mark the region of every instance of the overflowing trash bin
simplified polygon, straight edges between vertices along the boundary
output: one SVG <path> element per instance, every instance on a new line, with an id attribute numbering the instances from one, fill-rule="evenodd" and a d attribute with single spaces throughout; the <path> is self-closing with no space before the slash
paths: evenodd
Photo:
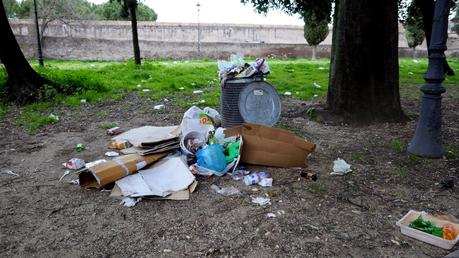
<path id="1" fill-rule="evenodd" d="M 279 96 L 275 88 L 270 84 L 265 81 L 264 75 L 269 74 L 269 67 L 264 59 L 258 59 L 254 62 L 250 64 L 244 62 L 242 56 L 232 55 L 229 61 L 218 61 L 219 73 L 221 81 L 221 104 L 220 109 L 222 117 L 222 127 L 231 127 L 240 125 L 244 123 L 253 123 L 271 126 L 275 125 L 279 121 L 281 110 L 281 105 Z"/>

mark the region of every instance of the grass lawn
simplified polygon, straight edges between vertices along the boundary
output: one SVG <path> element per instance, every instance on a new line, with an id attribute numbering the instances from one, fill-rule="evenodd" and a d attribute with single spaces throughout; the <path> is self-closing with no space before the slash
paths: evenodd
<path id="1" fill-rule="evenodd" d="M 216 75 L 218 69 L 215 60 L 197 61 L 151 61 L 145 60 L 139 68 L 131 62 L 60 61 L 54 60 L 45 60 L 45 68 L 39 68 L 36 61 L 32 61 L 32 65 L 43 75 L 49 79 L 61 85 L 60 91 L 68 94 L 58 94 L 51 86 L 46 92 L 48 100 L 23 107 L 22 115 L 18 119 L 17 124 L 26 126 L 32 129 L 37 128 L 51 121 L 44 113 L 50 106 L 62 104 L 72 106 L 84 105 L 106 99 L 119 99 L 128 92 L 137 91 L 141 94 L 156 100 L 171 96 L 183 106 L 189 106 L 194 104 L 202 106 L 219 106 L 219 81 Z M 295 98 L 306 100 L 324 95 L 327 90 L 329 67 L 329 59 L 322 59 L 315 61 L 307 59 L 272 59 L 268 61 L 272 73 L 266 79 L 277 88 L 280 95 L 289 90 Z M 400 63 L 400 81 L 402 94 L 406 85 L 418 85 L 423 83 L 423 75 L 427 68 L 427 59 L 421 59 L 401 58 Z M 4 90 L 4 86 L 6 79 L 6 73 L 3 67 L 0 71 L 0 92 Z M 459 75 L 447 77 L 444 84 L 459 84 Z M 11 107 L 5 103 L 0 103 L 0 117 L 6 115 Z M 449 63 L 455 71 L 459 72 L 459 61 L 455 59 L 449 59 Z M 193 94 L 193 90 L 203 90 L 203 94 Z M 81 103 L 82 99 L 86 99 L 86 103 Z M 248 57 L 245 61 L 252 61 Z"/>

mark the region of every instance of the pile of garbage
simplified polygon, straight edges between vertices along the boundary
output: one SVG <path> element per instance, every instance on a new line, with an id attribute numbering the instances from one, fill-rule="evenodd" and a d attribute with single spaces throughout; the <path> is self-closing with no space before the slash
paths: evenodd
<path id="1" fill-rule="evenodd" d="M 226 129 L 221 127 L 221 117 L 217 111 L 208 107 L 203 109 L 193 106 L 185 112 L 180 125 L 159 127 L 155 126 L 144 126 L 123 132 L 119 127 L 107 130 L 108 135 L 113 136 L 109 145 L 112 151 L 106 152 L 107 159 L 98 160 L 88 163 L 80 159 L 73 158 L 62 164 L 68 169 L 61 178 L 74 177 L 78 178 L 68 181 L 83 188 L 93 188 L 111 192 L 110 196 L 122 200 L 121 203 L 126 206 L 133 206 L 143 198 L 154 199 L 188 200 L 196 188 L 197 184 L 196 176 L 223 176 L 230 172 L 234 180 L 241 180 L 247 185 L 257 184 L 263 186 L 272 186 L 272 178 L 270 174 L 265 172 L 259 172 L 251 173 L 240 168 L 239 163 L 280 167 L 305 167 L 307 156 L 315 150 L 315 144 L 306 141 L 289 132 L 283 130 L 255 124 L 244 124 L 240 126 Z M 77 151 L 84 151 L 84 145 L 77 145 Z M 213 189 L 219 191 L 223 189 Z"/>
<path id="2" fill-rule="evenodd" d="M 269 66 L 265 59 L 257 58 L 255 62 L 250 63 L 246 63 L 243 56 L 236 54 L 232 54 L 229 61 L 223 60 L 218 60 L 217 64 L 219 69 L 219 76 L 221 80 L 228 78 L 238 78 L 251 77 L 255 75 L 260 73 L 264 75 L 268 74 L 270 71 Z"/>

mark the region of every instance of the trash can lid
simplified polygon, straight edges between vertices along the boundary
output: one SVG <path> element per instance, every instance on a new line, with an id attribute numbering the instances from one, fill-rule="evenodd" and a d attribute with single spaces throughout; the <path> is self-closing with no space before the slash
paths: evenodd
<path id="1" fill-rule="evenodd" d="M 272 126 L 276 124 L 280 118 L 281 106 L 279 95 L 273 86 L 265 82 L 261 81 L 262 82 L 253 82 L 248 85 L 240 92 L 238 105 L 241 116 L 245 122 L 249 123 L 264 124 L 262 125 Z"/>

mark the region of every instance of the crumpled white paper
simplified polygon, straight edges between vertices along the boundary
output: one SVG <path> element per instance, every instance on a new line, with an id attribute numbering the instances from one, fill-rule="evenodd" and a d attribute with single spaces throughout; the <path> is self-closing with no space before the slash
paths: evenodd
<path id="1" fill-rule="evenodd" d="M 120 205 L 123 205 L 127 207 L 132 207 L 136 205 L 136 204 L 142 200 L 142 198 L 135 198 L 129 197 L 125 197 L 125 199 L 124 197 L 120 203 Z"/>
<path id="2" fill-rule="evenodd" d="M 252 197 L 252 203 L 259 204 L 261 206 L 271 205 L 271 202 L 269 198 L 261 197 Z"/>
<path id="3" fill-rule="evenodd" d="M 338 158 L 338 159 L 334 161 L 333 172 L 329 173 L 332 175 L 344 175 L 352 171 L 351 166 L 350 164 L 346 163 L 346 161 L 340 158 Z"/>

